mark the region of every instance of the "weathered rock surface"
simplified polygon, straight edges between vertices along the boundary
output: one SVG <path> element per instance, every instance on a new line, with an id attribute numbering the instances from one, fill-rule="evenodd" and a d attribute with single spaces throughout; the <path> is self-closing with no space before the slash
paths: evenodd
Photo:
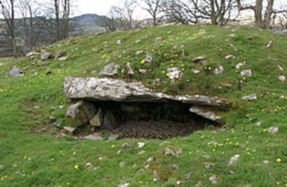
<path id="1" fill-rule="evenodd" d="M 65 79 L 64 87 L 64 91 L 66 96 L 71 99 L 78 99 L 100 101 L 106 101 L 129 102 L 163 102 L 174 101 L 193 105 L 198 106 L 210 106 L 215 107 L 226 108 L 230 107 L 230 103 L 223 99 L 216 97 L 210 97 L 201 95 L 185 96 L 175 96 L 162 93 L 155 92 L 146 87 L 140 82 L 126 82 L 122 80 L 117 79 L 103 78 L 83 78 L 69 77 Z"/>
<path id="2" fill-rule="evenodd" d="M 41 55 L 41 60 L 44 61 L 51 59 L 53 57 L 51 53 L 47 52 L 43 53 Z"/>
<path id="3" fill-rule="evenodd" d="M 10 76 L 15 77 L 23 77 L 24 76 L 24 72 L 20 69 L 15 66 L 14 66 L 10 72 L 10 74 L 9 72 Z"/>
<path id="4" fill-rule="evenodd" d="M 201 108 L 195 107 L 191 107 L 190 110 L 190 112 L 194 113 L 206 119 L 216 122 L 220 124 L 223 124 L 224 123 L 221 117 L 217 115 L 214 112 L 206 110 Z"/>
<path id="5" fill-rule="evenodd" d="M 107 65 L 100 71 L 100 75 L 109 76 L 113 76 L 118 74 L 120 68 L 121 67 L 117 64 L 112 63 Z"/>
<path id="6" fill-rule="evenodd" d="M 103 116 L 102 109 L 100 108 L 97 113 L 90 121 L 90 125 L 94 127 L 100 127 L 102 124 L 103 120 Z"/>

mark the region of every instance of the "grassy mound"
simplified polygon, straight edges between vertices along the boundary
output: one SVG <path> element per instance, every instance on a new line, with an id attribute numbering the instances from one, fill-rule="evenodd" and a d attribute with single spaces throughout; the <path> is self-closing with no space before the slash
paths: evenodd
<path id="1" fill-rule="evenodd" d="M 133 31 L 82 37 L 69 39 L 48 47 L 44 50 L 55 54 L 63 50 L 67 55 L 69 60 L 61 61 L 56 59 L 45 62 L 27 59 L 0 59 L 0 130 L 0 186 L 116 186 L 127 182 L 132 186 L 192 186 L 196 184 L 207 186 L 216 181 L 218 186 L 283 186 L 287 184 L 287 154 L 285 141 L 287 137 L 286 115 L 287 91 L 286 82 L 279 81 L 278 77 L 286 74 L 286 52 L 287 38 L 264 31 L 248 28 L 225 28 L 210 26 L 167 26 Z M 66 76 L 97 76 L 102 68 L 109 63 L 117 63 L 123 70 L 129 62 L 135 73 L 132 77 L 125 71 L 118 74 L 118 78 L 139 80 L 149 87 L 166 93 L 177 94 L 201 94 L 223 97 L 233 101 L 235 108 L 224 116 L 227 123 L 224 129 L 217 131 L 210 129 L 199 131 L 188 137 L 174 139 L 167 141 L 137 140 L 105 141 L 101 142 L 79 141 L 67 136 L 63 138 L 57 129 L 60 126 L 68 126 L 73 124 L 64 117 L 68 102 L 63 94 L 63 81 Z M 182 78 L 174 83 L 169 80 L 167 68 L 178 67 L 182 72 Z M 25 78 L 15 78 L 8 76 L 8 72 L 15 65 L 24 70 Z M 242 101 L 240 97 L 254 93 L 258 94 L 258 100 L 250 102 Z M 203 65 L 191 62 L 198 56 L 205 56 L 208 62 Z M 240 77 L 241 70 L 252 69 L 253 77 Z M 224 73 L 217 75 L 213 73 L 218 66 L 224 66 Z M 150 53 L 153 57 L 153 63 L 146 63 L 142 60 Z M 269 127 L 278 127 L 280 132 L 273 134 L 268 132 Z M 165 154 L 167 150 L 180 150 L 181 154 Z M 239 71 L 235 67 L 240 62 L 247 62 Z M 239 159 L 234 163 L 229 163 L 234 155 L 239 155 Z M 144 148 L 138 148 L 138 142 L 145 142 Z M 145 74 L 140 73 L 140 69 L 148 70 Z M 265 46 L 272 41 L 270 48 Z"/>

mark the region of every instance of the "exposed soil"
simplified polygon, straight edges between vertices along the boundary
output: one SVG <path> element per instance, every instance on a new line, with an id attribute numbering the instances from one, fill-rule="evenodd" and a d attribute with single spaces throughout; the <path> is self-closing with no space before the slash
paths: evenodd
<path id="1" fill-rule="evenodd" d="M 164 121 L 141 121 L 133 122 L 128 122 L 122 123 L 120 127 L 116 129 L 111 131 L 114 134 L 118 134 L 120 139 L 121 138 L 136 138 L 157 139 L 165 139 L 182 136 L 187 136 L 198 130 L 205 128 L 211 124 L 203 123 L 199 123 L 198 121 L 182 123 L 178 122 Z"/>

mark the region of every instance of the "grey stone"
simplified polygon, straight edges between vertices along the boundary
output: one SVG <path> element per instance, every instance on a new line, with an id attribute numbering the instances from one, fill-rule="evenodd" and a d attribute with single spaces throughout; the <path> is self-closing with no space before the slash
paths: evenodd
<path id="1" fill-rule="evenodd" d="M 112 130 L 118 127 L 119 125 L 116 118 L 112 112 L 111 111 L 107 111 L 103 119 L 103 122 L 101 128 L 105 130 Z"/>
<path id="2" fill-rule="evenodd" d="M 181 148 L 173 147 L 166 147 L 164 151 L 164 155 L 167 156 L 171 156 L 180 157 L 182 153 L 182 149 Z"/>
<path id="3" fill-rule="evenodd" d="M 128 71 L 128 75 L 134 75 L 135 74 L 134 71 L 131 66 L 129 62 L 128 64 L 127 62 L 126 67 Z"/>
<path id="4" fill-rule="evenodd" d="M 179 80 L 182 76 L 182 71 L 177 67 L 173 67 L 175 68 L 168 68 L 167 71 L 169 75 L 169 79 L 173 81 L 175 80 Z"/>
<path id="5" fill-rule="evenodd" d="M 286 77 L 283 75 L 282 75 L 278 77 L 279 80 L 283 82 L 287 81 L 286 80 Z"/>
<path id="6" fill-rule="evenodd" d="M 74 104 L 73 104 L 69 107 L 67 111 L 66 116 L 67 117 L 78 122 L 79 124 L 79 126 L 86 125 L 88 125 L 90 120 L 94 117 L 97 111 L 97 110 L 94 105 L 88 102 L 83 101 L 79 101 Z"/>
<path id="7" fill-rule="evenodd" d="M 38 57 L 39 53 L 34 51 L 32 51 L 28 53 L 27 52 L 26 57 L 27 57 L 31 59 L 34 59 Z"/>
<path id="8" fill-rule="evenodd" d="M 153 62 L 153 56 L 151 54 L 147 54 L 144 60 L 146 63 L 150 63 Z"/>
<path id="9" fill-rule="evenodd" d="M 240 74 L 241 77 L 252 77 L 252 73 L 253 74 L 251 69 L 246 69 L 248 70 L 243 70 Z"/>
<path id="10" fill-rule="evenodd" d="M 117 64 L 112 63 L 107 65 L 100 71 L 100 75 L 109 76 L 114 76 L 118 74 L 120 68 L 121 67 Z"/>
<path id="11" fill-rule="evenodd" d="M 214 73 L 215 75 L 219 75 L 224 73 L 224 67 L 222 66 L 217 66 L 219 67 L 215 68 Z"/>
<path id="12" fill-rule="evenodd" d="M 10 72 L 10 74 L 9 72 L 10 76 L 15 77 L 23 77 L 24 76 L 24 72 L 20 69 L 15 66 L 14 66 Z"/>
<path id="13" fill-rule="evenodd" d="M 98 141 L 104 140 L 104 138 L 100 135 L 102 134 L 96 133 L 83 137 L 83 139 L 87 140 Z"/>
<path id="14" fill-rule="evenodd" d="M 231 106 L 229 102 L 224 99 L 216 97 L 211 97 L 200 95 L 188 95 L 184 96 L 174 95 L 170 95 L 158 92 L 155 92 L 150 89 L 146 87 L 140 82 L 133 81 L 131 82 L 126 82 L 122 80 L 118 79 L 102 78 L 83 78 L 69 77 L 65 79 L 64 87 L 64 91 L 66 96 L 71 99 L 87 99 L 97 101 L 107 101 L 130 102 L 159 102 L 174 101 L 182 103 L 191 104 L 195 106 L 209 106 L 223 108 L 227 108 Z"/>
<path id="15" fill-rule="evenodd" d="M 273 41 L 271 40 L 267 43 L 266 48 L 271 48 L 273 44 Z"/>
<path id="16" fill-rule="evenodd" d="M 243 96 L 242 99 L 245 100 L 249 101 L 253 101 L 258 99 L 257 96 L 257 94 L 250 94 L 252 95 Z"/>
<path id="17" fill-rule="evenodd" d="M 69 127 L 63 127 L 63 129 L 67 132 L 71 134 L 73 134 L 75 130 L 75 128 Z"/>
<path id="18" fill-rule="evenodd" d="M 204 109 L 196 107 L 191 107 L 190 109 L 190 113 L 191 112 L 200 116 L 207 119 L 212 121 L 218 123 L 222 124 L 223 122 L 222 118 L 213 112 L 212 111 L 208 111 Z"/>
<path id="19" fill-rule="evenodd" d="M 229 60 L 234 59 L 236 57 L 233 55 L 228 55 L 224 57 L 226 58 L 224 59 Z"/>
<path id="20" fill-rule="evenodd" d="M 102 109 L 100 108 L 97 113 L 90 121 L 90 125 L 94 127 L 100 127 L 102 124 L 103 120 L 103 116 Z"/>
<path id="21" fill-rule="evenodd" d="M 52 58 L 53 57 L 51 53 L 47 52 L 41 54 L 41 59 L 42 61 L 46 61 Z"/>
<path id="22" fill-rule="evenodd" d="M 271 127 L 267 129 L 268 132 L 272 134 L 277 134 L 279 132 L 279 128 L 277 127 Z"/>
<path id="23" fill-rule="evenodd" d="M 202 63 L 202 62 L 207 60 L 207 57 L 205 56 L 199 56 L 194 58 L 193 58 L 192 62 L 197 63 Z"/>
<path id="24" fill-rule="evenodd" d="M 147 72 L 147 70 L 145 69 L 139 69 L 139 72 L 142 74 L 146 74 Z"/>

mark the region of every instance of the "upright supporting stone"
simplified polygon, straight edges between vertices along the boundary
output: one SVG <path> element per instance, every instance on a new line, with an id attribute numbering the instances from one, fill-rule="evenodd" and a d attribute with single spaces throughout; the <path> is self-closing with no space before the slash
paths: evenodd
<path id="1" fill-rule="evenodd" d="M 119 125 L 116 118 L 112 112 L 111 111 L 107 111 L 104 117 L 102 125 L 102 129 L 107 130 L 111 130 L 117 128 Z"/>
<path id="2" fill-rule="evenodd" d="M 86 101 L 78 101 L 70 106 L 67 111 L 66 116 L 67 117 L 78 122 L 79 126 L 86 125 L 88 125 L 90 120 L 94 117 L 97 112 L 97 110 L 95 106 L 93 104 Z"/>
<path id="3" fill-rule="evenodd" d="M 100 127 L 102 124 L 103 120 L 103 116 L 102 109 L 100 108 L 97 113 L 90 121 L 90 125 L 93 127 Z"/>

